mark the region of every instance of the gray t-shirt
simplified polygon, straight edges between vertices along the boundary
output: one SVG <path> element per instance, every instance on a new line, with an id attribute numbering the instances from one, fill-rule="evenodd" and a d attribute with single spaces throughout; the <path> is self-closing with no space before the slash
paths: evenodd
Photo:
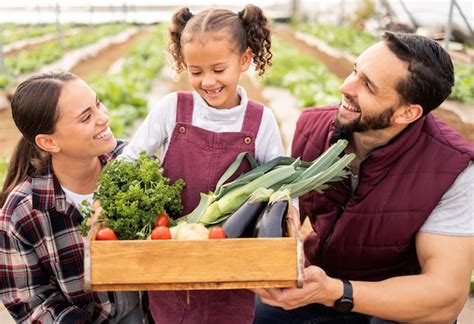
<path id="1" fill-rule="evenodd" d="M 444 195 L 429 217 L 419 231 L 431 233 L 454 236 L 474 236 L 474 164 L 471 162 L 465 170 L 459 175 L 454 183 Z"/>
<path id="2" fill-rule="evenodd" d="M 460 173 L 456 180 L 446 193 L 445 193 L 436 207 L 419 230 L 422 232 L 452 236 L 474 236 L 474 163 L 471 162 L 464 171 Z M 351 185 L 353 190 L 358 187 L 358 175 L 351 175 Z"/>

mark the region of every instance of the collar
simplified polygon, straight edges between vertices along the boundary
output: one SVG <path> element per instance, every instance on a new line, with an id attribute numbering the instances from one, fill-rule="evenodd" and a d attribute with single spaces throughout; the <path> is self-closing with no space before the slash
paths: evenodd
<path id="1" fill-rule="evenodd" d="M 232 123 L 236 122 L 241 119 L 244 113 L 243 113 L 248 103 L 248 98 L 246 92 L 242 87 L 238 86 L 237 91 L 241 99 L 239 105 L 232 107 L 228 109 L 222 109 L 216 108 L 209 106 L 203 98 L 195 91 L 193 91 L 193 99 L 195 103 L 194 110 L 195 114 L 197 112 L 200 117 L 206 120 L 218 121 L 222 121 L 226 123 Z"/>
<path id="2" fill-rule="evenodd" d="M 46 173 L 43 175 L 33 177 L 31 185 L 32 195 L 32 203 L 34 209 L 44 211 L 55 208 L 58 212 L 65 212 L 69 208 L 70 204 L 66 199 L 66 195 L 62 189 L 60 184 L 52 169 L 51 160 L 49 159 Z M 104 165 L 112 159 L 116 158 L 126 144 L 122 141 L 117 141 L 117 146 L 113 151 L 99 156 L 100 162 Z"/>

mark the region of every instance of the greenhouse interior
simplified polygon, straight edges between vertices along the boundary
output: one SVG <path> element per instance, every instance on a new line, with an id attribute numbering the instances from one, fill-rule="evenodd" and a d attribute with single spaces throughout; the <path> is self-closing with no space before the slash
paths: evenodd
<path id="1" fill-rule="evenodd" d="M 36 74 L 53 70 L 69 71 L 78 76 L 94 90 L 109 113 L 111 130 L 116 138 L 130 140 L 155 103 L 170 92 L 192 90 L 185 71 L 179 74 L 174 70 L 168 47 L 170 22 L 174 12 L 181 7 L 188 7 L 193 14 L 209 8 L 225 8 L 235 12 L 241 11 L 249 1 L 196 1 L 108 0 L 82 1 L 64 0 L 58 1 L 18 0 L 0 3 L 0 183 L 4 183 L 11 157 L 18 142 L 22 137 L 12 117 L 10 102 L 19 84 Z M 259 6 L 271 21 L 271 39 L 272 65 L 261 77 L 252 67 L 240 77 L 240 83 L 246 90 L 249 97 L 271 108 L 277 122 L 285 152 L 289 155 L 298 118 L 305 109 L 341 103 L 340 86 L 353 71 L 356 59 L 368 48 L 381 40 L 384 32 L 419 34 L 434 40 L 448 52 L 454 65 L 455 82 L 450 95 L 432 114 L 458 132 L 473 145 L 474 138 L 474 3 L 470 0 L 319 0 L 254 0 L 253 4 Z M 457 320 L 458 324 L 474 323 L 474 272 L 471 278 L 470 296 Z M 7 310 L 0 303 L 0 323 L 15 323 Z"/>

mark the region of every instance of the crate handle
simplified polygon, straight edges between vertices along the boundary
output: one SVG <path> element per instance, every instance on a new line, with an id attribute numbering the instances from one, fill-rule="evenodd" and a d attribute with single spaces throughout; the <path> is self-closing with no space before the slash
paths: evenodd
<path id="1" fill-rule="evenodd" d="M 301 235 L 293 218 L 287 218 L 287 222 L 289 226 L 290 231 L 290 235 L 296 237 L 296 245 L 297 279 L 297 288 L 303 288 L 304 270 L 304 258 L 303 241 Z"/>
<path id="2" fill-rule="evenodd" d="M 91 289 L 91 265 L 90 246 L 90 242 L 89 238 L 88 238 L 84 240 L 84 282 L 83 287 L 85 291 L 90 291 Z"/>

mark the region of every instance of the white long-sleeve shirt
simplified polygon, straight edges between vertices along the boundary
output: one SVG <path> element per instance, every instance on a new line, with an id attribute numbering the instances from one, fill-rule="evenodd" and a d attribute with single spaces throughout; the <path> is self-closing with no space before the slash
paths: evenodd
<path id="1" fill-rule="evenodd" d="M 162 148 L 162 154 L 161 159 L 163 160 L 169 145 L 172 133 L 176 123 L 177 93 L 173 92 L 165 96 L 160 100 L 154 106 L 145 120 L 140 126 L 130 142 L 125 148 L 121 156 L 128 160 L 136 160 L 140 151 L 145 151 L 150 155 L 155 154 L 160 147 Z M 248 101 L 247 95 L 245 91 L 242 87 L 238 87 L 238 92 L 241 98 L 240 105 L 227 109 L 220 109 L 209 106 L 201 96 L 197 93 L 193 92 L 194 109 L 192 119 L 192 125 L 214 132 L 237 132 L 241 130 Z M 264 107 L 261 123 L 257 135 L 255 144 L 256 148 L 256 159 L 259 164 L 265 163 L 274 158 L 285 154 L 280 134 L 276 120 L 272 112 L 268 107 Z"/>

